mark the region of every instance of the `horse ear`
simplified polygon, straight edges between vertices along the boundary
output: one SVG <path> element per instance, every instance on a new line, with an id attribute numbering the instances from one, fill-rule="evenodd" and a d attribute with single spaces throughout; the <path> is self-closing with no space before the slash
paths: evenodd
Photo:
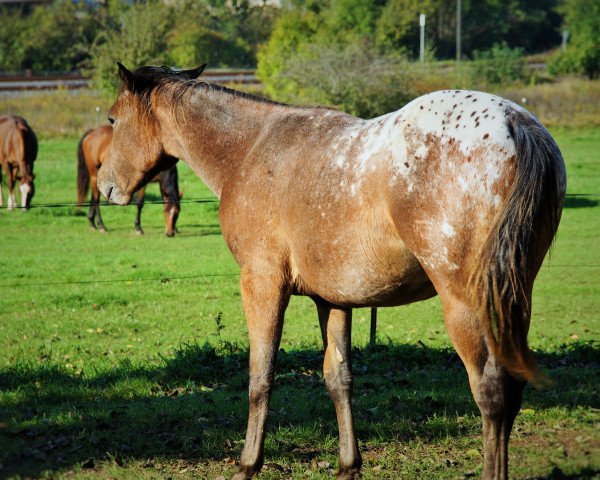
<path id="1" fill-rule="evenodd" d="M 134 76 L 132 72 L 127 69 L 124 65 L 117 61 L 117 63 L 119 70 L 119 76 L 121 80 L 127 89 L 132 91 L 134 84 Z"/>
<path id="2" fill-rule="evenodd" d="M 178 72 L 178 76 L 182 77 L 188 80 L 194 80 L 200 77 L 206 66 L 206 64 L 204 64 L 194 69 L 186 70 L 185 70 Z"/>

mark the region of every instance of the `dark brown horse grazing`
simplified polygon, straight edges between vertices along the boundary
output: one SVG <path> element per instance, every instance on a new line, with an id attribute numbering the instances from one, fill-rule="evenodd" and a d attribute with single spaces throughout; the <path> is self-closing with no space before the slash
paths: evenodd
<path id="1" fill-rule="evenodd" d="M 17 116 L 0 116 L 0 206 L 3 206 L 2 183 L 2 168 L 5 172 L 9 191 L 7 205 L 10 210 L 17 206 L 14 190 L 15 181 L 19 180 L 19 188 L 21 196 L 21 208 L 28 209 L 35 192 L 34 182 L 33 165 L 37 155 L 38 148 L 37 137 L 24 118 Z"/>
<path id="2" fill-rule="evenodd" d="M 220 221 L 225 240 L 241 268 L 241 293 L 250 336 L 250 407 L 247 434 L 236 479 L 253 477 L 263 465 L 263 441 L 284 314 L 291 294 L 308 295 L 316 302 L 325 346 L 324 377 L 336 410 L 340 440 L 339 478 L 353 478 L 362 466 L 353 424 L 351 396 L 351 312 L 353 307 L 402 305 L 439 294 L 448 332 L 467 370 L 473 395 L 484 420 L 484 479 L 508 478 L 508 440 L 526 382 L 540 377 L 527 343 L 533 282 L 559 225 L 566 185 L 566 173 L 560 151 L 544 127 L 526 110 L 500 97 L 473 91 L 440 91 L 420 97 L 397 112 L 367 121 L 325 108 L 301 108 L 271 102 L 195 80 L 203 68 L 176 73 L 165 67 L 143 67 L 133 73 L 119 65 L 122 87 L 110 114 L 115 133 L 97 180 L 100 192 L 114 204 L 127 204 L 137 190 L 163 165 L 164 153 L 184 159 L 220 198 Z"/>
<path id="3" fill-rule="evenodd" d="M 91 228 L 96 228 L 95 220 L 97 220 L 98 226 L 101 231 L 106 231 L 100 212 L 99 193 L 97 186 L 97 173 L 106 156 L 112 136 L 112 126 L 105 125 L 87 131 L 80 140 L 78 147 L 78 177 L 77 181 L 78 195 L 78 206 L 82 206 L 91 183 L 92 194 L 90 202 L 90 210 L 88 216 Z M 165 170 L 155 175 L 150 181 L 157 181 L 160 186 L 161 195 L 164 203 L 165 233 L 169 238 L 178 233 L 176 223 L 180 210 L 180 201 L 181 195 L 178 189 L 177 159 L 170 157 L 164 159 L 164 165 L 171 165 Z M 137 212 L 135 222 L 135 229 L 138 234 L 144 234 L 141 225 L 141 213 L 144 203 L 145 187 L 141 187 L 138 193 L 137 204 Z"/>

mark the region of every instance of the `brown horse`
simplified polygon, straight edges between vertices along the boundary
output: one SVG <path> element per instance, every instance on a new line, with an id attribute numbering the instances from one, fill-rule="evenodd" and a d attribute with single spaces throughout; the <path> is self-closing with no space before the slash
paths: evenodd
<path id="1" fill-rule="evenodd" d="M 78 176 L 77 180 L 78 196 L 78 207 L 84 202 L 91 182 L 92 192 L 88 217 L 91 228 L 96 229 L 95 219 L 101 232 L 105 232 L 106 228 L 103 223 L 100 211 L 99 196 L 96 179 L 98 170 L 105 159 L 112 136 L 112 126 L 105 125 L 87 131 L 81 138 L 78 147 Z M 170 157 L 164 159 L 164 164 L 170 166 L 153 177 L 151 181 L 155 181 L 159 183 L 164 206 L 165 232 L 168 237 L 174 236 L 178 231 L 176 223 L 180 210 L 180 201 L 181 195 L 178 189 L 177 159 Z M 135 229 L 138 234 L 144 234 L 141 225 L 141 212 L 143 207 L 145 194 L 145 187 L 141 187 L 138 193 L 135 224 Z"/>
<path id="2" fill-rule="evenodd" d="M 340 441 L 339 478 L 354 478 L 362 464 L 354 429 L 351 398 L 351 308 L 400 305 L 440 295 L 447 331 L 468 372 L 471 389 L 482 416 L 484 437 L 484 479 L 508 478 L 508 440 L 526 382 L 540 377 L 527 343 L 533 283 L 559 224 L 566 185 L 566 174 L 561 153 L 550 135 L 532 115 L 511 101 L 474 91 L 440 91 L 420 97 L 396 112 L 367 121 L 325 108 L 300 108 L 268 101 L 196 80 L 202 68 L 177 73 L 165 67 L 143 67 L 132 73 L 119 64 L 122 87 L 109 113 L 115 134 L 97 179 L 100 192 L 113 203 L 127 205 L 135 191 L 163 165 L 164 153 L 183 158 L 220 198 L 219 216 L 224 237 L 240 267 L 242 299 L 250 336 L 250 408 L 246 439 L 236 479 L 253 477 L 262 466 L 265 430 L 284 313 L 291 295 L 309 295 L 316 303 L 325 347 L 324 378 L 336 410 Z"/>
<path id="3" fill-rule="evenodd" d="M 34 182 L 33 165 L 37 155 L 38 148 L 37 137 L 24 118 L 17 116 L 0 116 L 0 206 L 3 206 L 2 183 L 2 167 L 5 170 L 9 192 L 7 205 L 10 210 L 17 206 L 14 188 L 15 181 L 20 179 L 19 186 L 21 197 L 21 208 L 28 209 L 35 192 Z"/>

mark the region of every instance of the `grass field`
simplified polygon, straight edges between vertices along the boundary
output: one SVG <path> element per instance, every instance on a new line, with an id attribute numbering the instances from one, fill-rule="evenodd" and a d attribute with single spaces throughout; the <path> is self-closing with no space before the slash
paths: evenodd
<path id="1" fill-rule="evenodd" d="M 247 412 L 247 335 L 241 307 L 236 266 L 221 237 L 216 202 L 191 202 L 214 197 L 185 165 L 180 165 L 180 187 L 185 196 L 179 223 L 181 234 L 172 240 L 163 236 L 162 205 L 147 204 L 142 219 L 146 236 L 136 236 L 133 229 L 134 207 L 104 206 L 103 215 L 108 234 L 88 230 L 86 217 L 73 207 L 34 208 L 28 212 L 0 210 L 0 478 L 215 478 L 232 475 L 242 446 Z M 364 478 L 463 478 L 479 475 L 482 461 L 480 418 L 468 388 L 466 374 L 446 335 L 437 298 L 412 306 L 379 310 L 378 347 L 368 351 L 369 310 L 355 310 L 353 329 L 356 421 L 364 462 Z M 600 196 L 569 196 L 555 247 L 536 284 L 531 342 L 539 360 L 556 382 L 541 392 L 528 387 L 512 438 L 511 461 L 513 478 L 596 478 L 600 476 L 600 401 L 598 392 L 600 305 Z M 266 466 L 260 478 L 330 478 L 337 464 L 337 430 L 333 409 L 325 390 L 320 369 L 322 360 L 316 311 L 309 300 L 294 297 L 287 312 L 266 444 Z M 36 204 L 74 202 L 76 139 L 42 140 L 36 166 Z M 599 130 L 554 130 L 554 134 L 567 161 L 570 193 L 600 194 Z M 148 188 L 147 200 L 159 200 L 157 185 Z"/>

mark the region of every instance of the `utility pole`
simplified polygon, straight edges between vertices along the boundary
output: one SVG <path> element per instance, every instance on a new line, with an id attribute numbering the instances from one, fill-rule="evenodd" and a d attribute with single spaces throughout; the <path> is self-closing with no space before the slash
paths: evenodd
<path id="1" fill-rule="evenodd" d="M 461 43 L 461 39 L 462 17 L 462 0 L 457 0 L 457 10 L 456 14 L 457 14 L 456 20 L 457 24 L 456 33 L 456 62 L 460 62 L 462 54 Z"/>
<path id="2" fill-rule="evenodd" d="M 425 39 L 425 18 L 426 18 L 425 14 L 420 14 L 419 18 L 420 32 L 420 62 L 424 64 L 424 58 L 425 42 L 424 37 Z"/>

